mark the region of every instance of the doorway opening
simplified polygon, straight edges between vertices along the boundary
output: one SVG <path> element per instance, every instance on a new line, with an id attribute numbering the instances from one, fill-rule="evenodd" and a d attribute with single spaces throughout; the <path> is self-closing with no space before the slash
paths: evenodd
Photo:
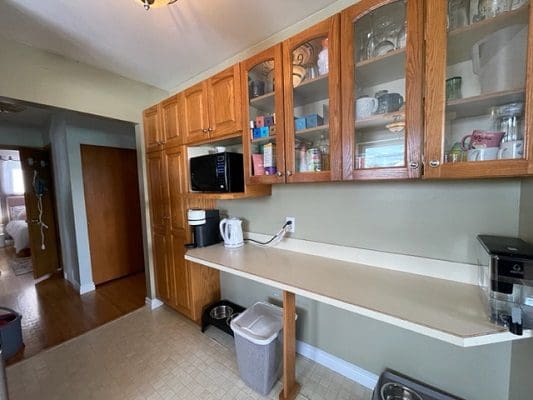
<path id="1" fill-rule="evenodd" d="M 136 147 L 135 128 L 133 124 L 15 100 L 9 101 L 18 105 L 16 112 L 0 113 L 0 161 L 0 183 L 0 306 L 13 310 L 21 315 L 24 348 L 5 362 L 9 365 L 29 357 L 142 307 L 145 303 L 146 293 L 140 207 L 131 207 L 140 199 L 136 171 Z M 87 145 L 127 150 L 129 165 L 121 158 L 122 175 L 116 176 L 117 164 L 109 165 L 109 158 L 118 161 L 117 154 L 94 155 L 95 160 L 85 157 L 86 153 L 82 148 Z M 91 290 L 85 291 L 88 282 L 93 282 Z M 13 264 L 22 264 L 26 268 L 13 267 Z"/>

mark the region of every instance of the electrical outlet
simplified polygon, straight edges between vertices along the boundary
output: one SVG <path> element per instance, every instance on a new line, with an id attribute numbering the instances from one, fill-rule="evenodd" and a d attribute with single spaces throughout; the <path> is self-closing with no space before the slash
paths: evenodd
<path id="1" fill-rule="evenodd" d="M 291 221 L 291 224 L 289 228 L 288 232 L 293 233 L 295 232 L 295 217 L 286 217 L 286 222 Z"/>

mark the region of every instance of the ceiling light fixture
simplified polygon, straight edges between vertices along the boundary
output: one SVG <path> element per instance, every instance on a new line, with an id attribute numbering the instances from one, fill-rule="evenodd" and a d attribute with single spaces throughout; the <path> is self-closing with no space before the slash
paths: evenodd
<path id="1" fill-rule="evenodd" d="M 146 11 L 147 10 L 148 11 L 152 8 L 156 8 L 161 7 L 166 5 L 170 5 L 176 2 L 178 0 L 136 0 L 139 2 L 143 4 Z"/>

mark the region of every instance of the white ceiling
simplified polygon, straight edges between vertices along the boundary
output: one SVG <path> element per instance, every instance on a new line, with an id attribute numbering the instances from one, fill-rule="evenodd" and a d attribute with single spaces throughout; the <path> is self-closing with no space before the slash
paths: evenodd
<path id="1" fill-rule="evenodd" d="M 167 90 L 192 77 L 210 68 L 333 3 L 336 0 L 180 0 L 172 6 L 146 11 L 134 0 L 0 0 L 0 33 L 17 41 L 110 71 Z"/>

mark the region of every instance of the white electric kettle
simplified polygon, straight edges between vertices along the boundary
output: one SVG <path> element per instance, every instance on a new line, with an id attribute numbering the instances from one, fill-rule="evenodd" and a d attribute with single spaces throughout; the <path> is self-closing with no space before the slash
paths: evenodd
<path id="1" fill-rule="evenodd" d="M 224 246 L 230 248 L 235 248 L 243 246 L 244 243 L 243 238 L 242 224 L 242 220 L 235 218 L 226 219 L 221 220 L 219 225 L 220 233 L 224 242 Z"/>

